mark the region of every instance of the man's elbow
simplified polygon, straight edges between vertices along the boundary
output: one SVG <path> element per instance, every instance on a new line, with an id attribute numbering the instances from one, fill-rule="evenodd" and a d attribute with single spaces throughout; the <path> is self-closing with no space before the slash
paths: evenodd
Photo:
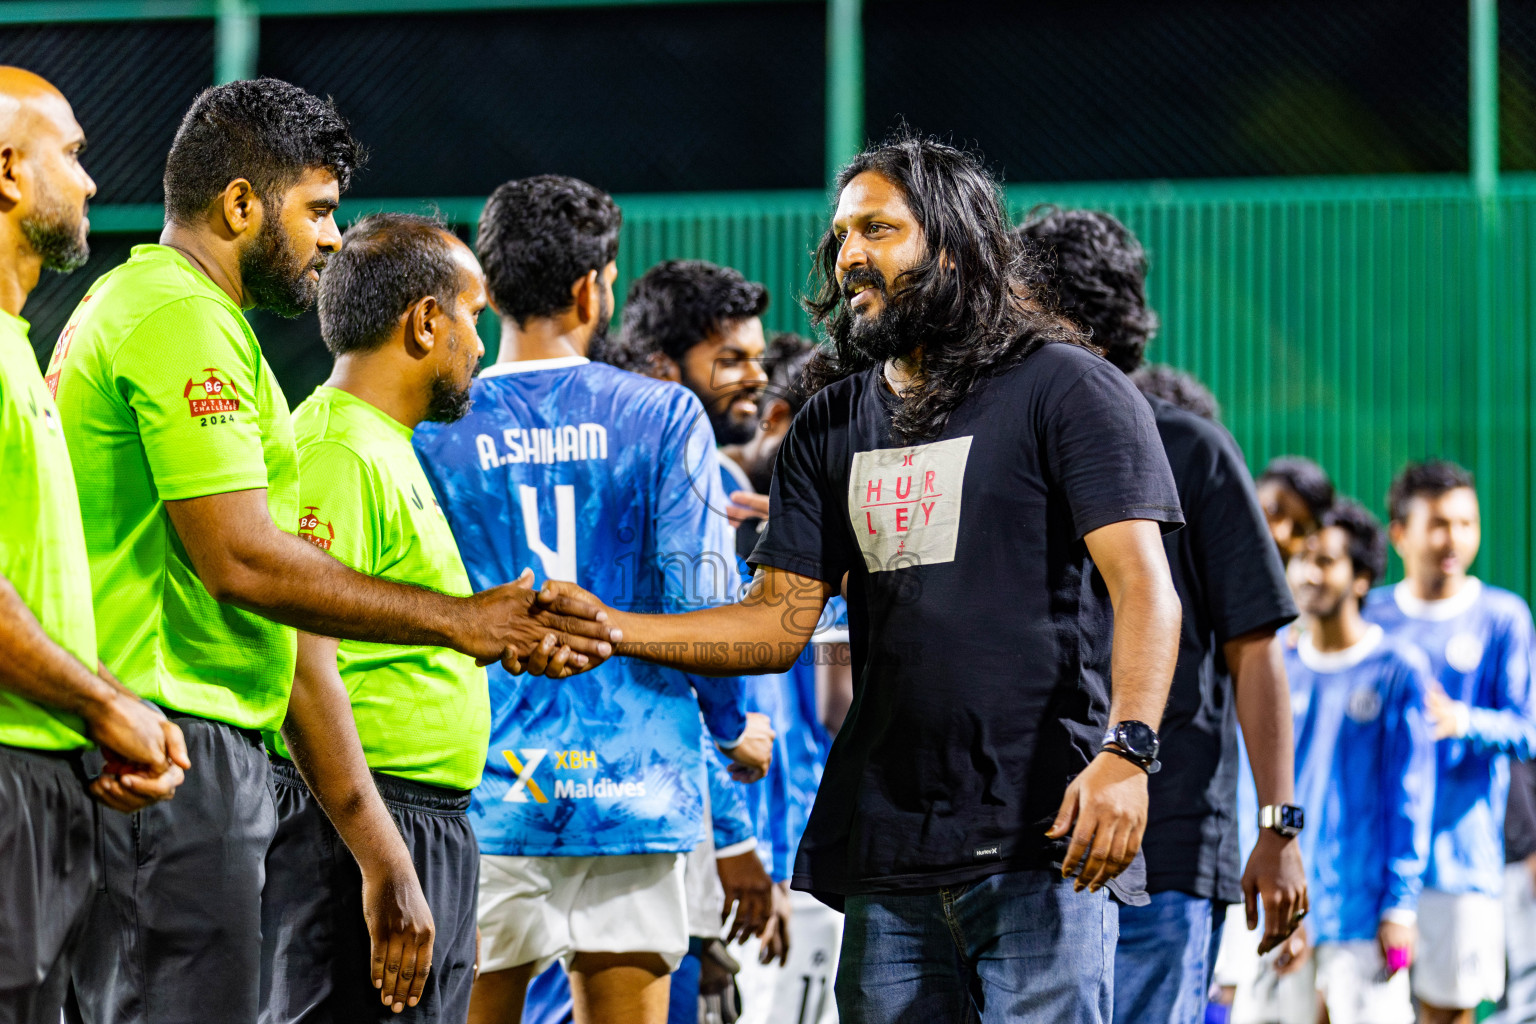
<path id="1" fill-rule="evenodd" d="M 1182 624 L 1182 605 L 1169 573 L 1162 571 L 1148 574 L 1144 579 L 1138 595 L 1139 601 L 1146 610 L 1147 619 L 1158 632 L 1173 636 L 1176 640 Z"/>
<path id="2" fill-rule="evenodd" d="M 219 602 L 244 607 L 258 606 L 257 596 L 262 592 L 263 575 L 256 567 L 253 560 L 229 549 L 221 549 L 198 559 L 193 566 L 199 580 L 210 595 Z"/>

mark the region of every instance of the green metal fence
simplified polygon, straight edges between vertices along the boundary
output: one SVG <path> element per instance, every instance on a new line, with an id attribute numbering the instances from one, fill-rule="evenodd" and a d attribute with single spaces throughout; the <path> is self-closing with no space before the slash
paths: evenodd
<path id="1" fill-rule="evenodd" d="M 1454 176 L 1082 185 L 1019 185 L 1008 190 L 1016 216 L 1041 202 L 1108 209 L 1132 227 L 1151 254 L 1150 298 L 1164 321 L 1148 357 L 1186 369 L 1207 382 L 1221 402 L 1223 418 L 1256 469 L 1275 454 L 1300 453 L 1319 459 L 1343 488 L 1380 512 L 1390 476 L 1405 460 L 1430 456 L 1454 457 L 1478 471 L 1487 525 L 1478 570 L 1491 582 L 1536 595 L 1536 476 L 1532 470 L 1532 346 L 1536 325 L 1536 175 L 1504 175 L 1496 200 L 1481 198 L 1468 178 Z M 805 289 L 812 246 L 826 223 L 830 200 L 818 191 L 777 193 L 619 197 L 627 220 L 621 245 L 619 290 L 658 259 L 697 257 L 728 264 L 768 286 L 773 299 L 765 319 L 772 329 L 808 331 L 796 299 Z M 328 363 L 317 335 L 282 342 L 311 349 L 310 367 L 284 380 L 296 402 L 323 374 Z M 97 232 L 157 229 L 159 208 L 117 209 Z M 473 224 L 480 199 L 440 200 L 434 205 L 454 223 Z M 418 201 L 357 200 L 343 203 L 343 220 L 380 208 L 423 208 Z M 488 316 L 484 333 L 494 354 L 496 325 Z M 49 347 L 48 325 L 39 322 L 38 343 Z M 108 268 L 92 265 L 75 285 Z"/>
<path id="2" fill-rule="evenodd" d="M 1223 405 L 1223 416 L 1256 467 L 1278 453 L 1316 456 L 1349 492 L 1379 510 L 1390 474 L 1406 459 L 1437 455 L 1465 461 L 1479 473 L 1487 526 L 1479 572 L 1530 597 L 1536 591 L 1535 482 L 1531 468 L 1532 287 L 1536 282 L 1536 174 L 1498 174 L 1498 32 L 1495 0 L 1469 0 L 1469 176 L 1263 180 L 1010 187 L 1010 202 L 1017 214 L 1038 202 L 1106 208 L 1126 220 L 1152 255 L 1151 297 L 1165 324 L 1150 356 L 1189 370 L 1210 384 Z M 733 265 L 771 288 L 770 327 L 805 330 L 794 300 L 805 284 L 811 246 L 825 222 L 829 200 L 813 192 L 619 197 L 626 210 L 620 287 L 659 258 L 702 257 Z M 0 3 L 0 24 L 155 18 L 215 18 L 216 76 L 223 80 L 251 73 L 262 18 L 313 14 L 527 8 L 643 0 L 52 0 Z M 861 0 L 827 0 L 827 170 L 859 144 L 862 105 Z M 292 368 L 284 384 L 299 398 L 324 373 L 319 338 L 290 332 L 278 339 Z M 159 230 L 159 207 L 111 206 L 92 211 L 96 234 L 140 235 Z M 451 222 L 472 224 L 481 200 L 471 197 L 436 203 Z M 421 208 L 422 201 L 357 199 L 343 206 L 346 218 L 378 208 Z M 53 310 L 38 309 L 36 338 L 43 349 L 50 344 Z M 67 308 L 79 277 L 53 286 L 52 305 Z M 109 268 L 92 264 L 88 277 Z"/>
<path id="3" fill-rule="evenodd" d="M 1408 459 L 1443 455 L 1478 470 L 1487 526 L 1478 569 L 1488 580 L 1529 595 L 1536 587 L 1532 518 L 1536 489 L 1532 471 L 1533 287 L 1536 283 L 1536 175 L 1504 177 L 1497 201 L 1481 199 L 1467 179 L 1458 177 L 1012 187 L 1009 200 L 1017 215 L 1039 202 L 1105 208 L 1125 220 L 1146 244 L 1153 262 L 1149 293 L 1165 324 L 1149 356 L 1195 373 L 1218 394 L 1224 418 L 1256 468 L 1275 455 L 1300 452 L 1319 459 L 1343 488 L 1380 512 L 1391 473 Z M 767 318 L 777 329 L 806 329 L 792 298 L 804 289 L 811 247 L 826 221 L 828 200 L 815 192 L 769 195 L 631 199 L 620 259 L 624 282 L 660 258 L 697 256 L 727 263 L 766 283 L 775 297 Z"/>

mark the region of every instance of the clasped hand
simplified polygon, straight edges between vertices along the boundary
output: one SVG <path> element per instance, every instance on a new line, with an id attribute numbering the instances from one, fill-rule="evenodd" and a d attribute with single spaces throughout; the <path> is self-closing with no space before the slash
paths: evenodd
<path id="1" fill-rule="evenodd" d="M 610 657 L 622 634 L 607 624 L 607 614 L 601 602 L 574 584 L 548 581 L 537 591 L 533 590 L 533 572 L 526 569 L 517 580 L 479 593 L 468 599 L 474 611 L 466 625 L 469 633 L 460 649 L 475 656 L 481 666 L 498 660 L 511 674 L 526 672 L 560 679 L 593 668 Z"/>

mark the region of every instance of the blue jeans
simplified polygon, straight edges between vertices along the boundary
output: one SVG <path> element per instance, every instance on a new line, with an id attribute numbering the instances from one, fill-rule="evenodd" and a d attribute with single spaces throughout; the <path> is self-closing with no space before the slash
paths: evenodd
<path id="1" fill-rule="evenodd" d="M 1148 906 L 1121 909 L 1119 941 L 1116 952 L 1114 1009 L 1115 1024 L 1203 1024 L 1208 992 L 1225 912 L 1224 905 L 1176 891 L 1154 893 Z"/>
<path id="2" fill-rule="evenodd" d="M 973 883 L 931 891 L 849 897 L 835 991 L 842 1024 L 944 1024 L 1040 1021 L 1055 1024 L 1110 1024 L 1117 912 L 1107 890 L 1077 892 L 1053 870 L 1004 872 Z"/>

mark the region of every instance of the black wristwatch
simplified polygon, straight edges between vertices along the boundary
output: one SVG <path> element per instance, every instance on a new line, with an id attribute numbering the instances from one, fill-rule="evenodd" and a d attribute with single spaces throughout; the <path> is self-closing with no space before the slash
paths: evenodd
<path id="1" fill-rule="evenodd" d="M 1287 804 L 1262 806 L 1258 813 L 1258 822 L 1260 829 L 1269 829 L 1286 838 L 1294 838 L 1303 830 L 1305 823 L 1304 809 L 1300 806 Z"/>
<path id="2" fill-rule="evenodd" d="M 1149 775 L 1158 772 L 1161 766 L 1157 758 L 1160 744 L 1157 734 L 1150 726 L 1138 721 L 1121 721 L 1112 727 L 1104 736 L 1102 750 L 1114 754 L 1134 763 Z"/>

